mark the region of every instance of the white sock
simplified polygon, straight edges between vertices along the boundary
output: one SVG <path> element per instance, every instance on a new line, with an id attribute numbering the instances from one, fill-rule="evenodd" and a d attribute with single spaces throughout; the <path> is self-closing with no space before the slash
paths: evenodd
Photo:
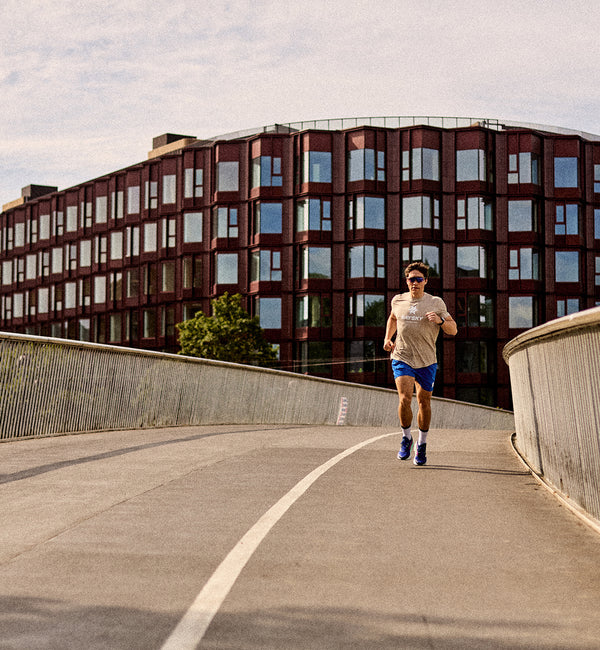
<path id="1" fill-rule="evenodd" d="M 409 439 L 409 440 L 412 439 L 411 428 L 410 426 L 407 428 L 402 427 L 403 435 L 405 437 Z"/>
<path id="2" fill-rule="evenodd" d="M 425 431 L 419 429 L 419 434 L 418 441 L 418 445 L 426 443 L 429 430 Z"/>

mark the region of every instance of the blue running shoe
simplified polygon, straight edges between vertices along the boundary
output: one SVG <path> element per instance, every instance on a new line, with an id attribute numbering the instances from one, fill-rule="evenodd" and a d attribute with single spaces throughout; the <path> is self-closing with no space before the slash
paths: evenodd
<path id="1" fill-rule="evenodd" d="M 426 442 L 421 444 L 417 444 L 417 451 L 414 458 L 414 464 L 420 466 L 425 465 L 427 461 L 426 452 Z"/>
<path id="2" fill-rule="evenodd" d="M 402 460 L 406 460 L 410 458 L 412 448 L 413 444 L 413 439 L 403 436 L 401 443 L 401 447 L 398 453 L 398 459 Z"/>

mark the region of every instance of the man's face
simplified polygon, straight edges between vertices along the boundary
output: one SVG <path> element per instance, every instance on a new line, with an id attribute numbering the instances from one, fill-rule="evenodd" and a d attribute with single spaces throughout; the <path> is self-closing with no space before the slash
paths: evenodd
<path id="1" fill-rule="evenodd" d="M 416 270 L 411 270 L 406 280 L 408 288 L 412 298 L 421 298 L 424 294 L 427 280 L 421 272 Z"/>

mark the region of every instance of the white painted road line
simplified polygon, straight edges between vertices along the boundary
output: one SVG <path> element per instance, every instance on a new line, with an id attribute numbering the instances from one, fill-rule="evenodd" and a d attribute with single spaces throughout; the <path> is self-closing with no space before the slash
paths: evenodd
<path id="1" fill-rule="evenodd" d="M 177 626 L 163 645 L 161 650 L 192 650 L 196 648 L 244 567 L 267 534 L 292 505 L 302 496 L 317 479 L 343 459 L 369 444 L 402 432 L 393 432 L 371 438 L 343 451 L 311 472 L 294 486 L 290 491 L 268 510 L 240 540 L 216 569 Z"/>

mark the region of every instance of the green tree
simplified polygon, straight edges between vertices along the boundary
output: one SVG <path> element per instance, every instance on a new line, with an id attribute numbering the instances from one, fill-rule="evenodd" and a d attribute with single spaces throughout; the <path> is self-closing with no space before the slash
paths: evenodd
<path id="1" fill-rule="evenodd" d="M 251 365 L 264 366 L 268 365 L 276 360 L 276 353 L 273 347 L 265 338 L 257 317 L 251 317 L 241 304 L 242 297 L 239 293 L 230 296 L 227 292 L 222 296 L 211 301 L 212 313 L 210 317 L 199 311 L 193 318 L 177 324 L 181 349 L 179 354 Z"/>

